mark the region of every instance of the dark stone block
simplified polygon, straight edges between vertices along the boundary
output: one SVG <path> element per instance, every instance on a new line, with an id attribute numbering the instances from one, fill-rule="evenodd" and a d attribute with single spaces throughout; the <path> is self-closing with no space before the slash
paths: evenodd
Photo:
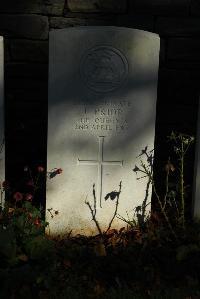
<path id="1" fill-rule="evenodd" d="M 160 40 L 160 51 L 159 64 L 159 68 L 161 68 L 165 65 L 166 59 L 166 50 L 167 46 L 166 41 L 165 39 L 161 37 Z"/>
<path id="2" fill-rule="evenodd" d="M 86 20 L 78 18 L 74 18 L 56 17 L 51 17 L 50 20 L 50 28 L 60 29 L 70 27 L 78 26 L 82 26 L 86 25 Z"/>
<path id="3" fill-rule="evenodd" d="M 10 112 L 12 109 L 17 111 L 18 110 L 24 113 L 24 112 L 31 111 L 33 110 L 36 114 L 36 110 L 39 114 L 40 113 L 42 112 L 44 115 L 45 111 L 44 107 L 45 109 L 47 103 L 44 102 L 46 101 L 41 101 L 41 103 L 29 101 L 20 101 L 20 99 L 16 100 L 10 101 L 7 105 L 7 110 L 8 108 Z"/>
<path id="4" fill-rule="evenodd" d="M 0 18 L 0 34 L 7 37 L 17 37 L 31 39 L 40 39 L 44 40 L 48 38 L 48 32 L 49 26 L 48 21 L 48 17 L 35 15 L 1 15 Z"/>
<path id="5" fill-rule="evenodd" d="M 50 28 L 64 28 L 78 26 L 115 26 L 140 29 L 151 31 L 153 32 L 154 22 L 154 18 L 150 16 L 134 15 L 111 15 L 107 16 L 103 15 L 103 16 L 92 14 L 90 16 L 82 14 L 78 14 L 76 17 L 72 17 L 71 14 L 66 14 L 66 17 L 62 18 L 58 17 L 51 17 L 50 20 Z"/>
<path id="6" fill-rule="evenodd" d="M 9 62 L 11 59 L 10 55 L 9 40 L 6 38 L 4 38 L 4 60 L 5 62 Z"/>
<path id="7" fill-rule="evenodd" d="M 150 14 L 155 15 L 189 15 L 190 7 L 190 0 L 140 0 L 129 0 L 129 4 L 130 8 L 133 12 L 137 12 Z"/>
<path id="8" fill-rule="evenodd" d="M 164 64 L 162 66 L 170 69 L 185 70 L 200 70 L 200 60 L 183 60 L 179 59 L 179 60 L 170 59 L 166 59 Z"/>
<path id="9" fill-rule="evenodd" d="M 154 26 L 154 18 L 153 16 L 149 16 L 137 14 L 134 14 L 130 15 L 121 15 L 117 16 L 116 21 L 116 25 L 119 26 L 138 29 L 144 30 L 147 30 L 153 32 Z"/>
<path id="10" fill-rule="evenodd" d="M 116 21 L 115 18 L 111 19 L 106 18 L 108 19 L 92 18 L 91 19 L 85 18 L 87 19 L 81 18 L 76 18 L 62 17 L 64 18 L 56 17 L 51 17 L 50 20 L 50 28 L 60 29 L 65 28 L 79 26 L 105 26 L 109 25 L 112 26 L 116 25 Z"/>
<path id="11" fill-rule="evenodd" d="M 37 103 L 35 102 L 39 103 L 45 100 L 47 104 L 48 94 L 48 88 L 45 88 L 41 90 L 32 90 L 30 94 L 29 90 L 23 89 L 23 86 L 18 86 L 20 87 L 16 90 L 7 90 L 6 92 L 6 96 L 7 102 L 18 101 L 26 102 L 27 101 Z M 48 83 L 48 80 L 46 80 L 46 87 Z"/>
<path id="12" fill-rule="evenodd" d="M 173 18 L 161 17 L 157 19 L 155 29 L 156 32 L 162 35 L 171 36 L 193 36 L 200 35 L 200 19 L 194 18 Z"/>
<path id="13" fill-rule="evenodd" d="M 10 90 L 23 88 L 25 90 L 29 90 L 29 91 L 37 89 L 37 90 L 41 90 L 47 88 L 47 84 L 45 86 L 45 83 L 47 83 L 42 80 L 34 80 L 31 78 L 25 79 L 27 78 L 6 78 L 5 83 L 5 88 Z"/>
<path id="14" fill-rule="evenodd" d="M 0 13 L 34 13 L 46 15 L 62 15 L 63 13 L 64 8 L 65 0 L 19 0 L 12 1 L 14 0 L 8 0 L 4 1 L 0 1 Z"/>
<path id="15" fill-rule="evenodd" d="M 19 116 L 23 117 L 24 114 L 31 116 L 32 119 L 36 119 L 44 118 L 45 116 L 45 111 L 44 107 L 36 105 L 32 103 L 31 104 L 30 106 L 29 102 L 25 102 L 27 103 L 21 102 L 23 103 L 11 103 L 13 104 L 9 106 L 11 107 L 7 107 L 7 108 L 11 114 L 15 114 L 17 110 L 18 112 L 19 110 Z"/>
<path id="16" fill-rule="evenodd" d="M 46 41 L 42 41 L 22 40 L 10 40 L 9 43 L 10 53 L 12 62 L 13 61 L 19 61 L 23 62 L 27 61 L 32 62 L 41 62 L 43 63 L 48 62 L 48 42 Z"/>
<path id="17" fill-rule="evenodd" d="M 200 39 L 198 38 L 170 38 L 168 44 L 167 58 L 169 59 L 176 60 L 182 60 L 195 61 L 200 62 Z"/>
<path id="18" fill-rule="evenodd" d="M 200 1 L 198 0 L 191 0 L 191 14 L 194 15 L 195 15 L 199 16 L 200 14 Z"/>
<path id="19" fill-rule="evenodd" d="M 158 94 L 158 100 L 160 105 L 168 107 L 168 118 L 170 118 L 171 110 L 175 110 L 178 115 L 179 111 L 173 107 L 175 105 L 181 105 L 185 107 L 193 106 L 197 99 L 200 91 L 199 79 L 200 77 L 200 71 L 195 70 L 191 71 L 191 70 L 186 71 L 182 70 L 166 69 L 161 69 L 159 73 Z"/>
<path id="20" fill-rule="evenodd" d="M 67 5 L 69 10 L 73 12 L 111 12 L 116 13 L 125 12 L 127 8 L 127 1 L 125 0 L 68 0 Z"/>
<path id="21" fill-rule="evenodd" d="M 119 14 L 111 13 L 106 13 L 100 12 L 102 13 L 94 12 L 95 13 L 89 12 L 70 12 L 69 10 L 65 10 L 64 15 L 64 17 L 69 18 L 85 19 L 89 19 L 91 20 L 95 19 L 100 20 L 108 20 L 115 19 L 116 15 L 118 15 Z"/>
<path id="22" fill-rule="evenodd" d="M 48 64 L 34 63 L 14 63 L 10 62 L 5 64 L 5 77 L 8 78 L 14 78 L 18 77 L 25 78 L 46 78 L 47 80 L 48 76 Z"/>

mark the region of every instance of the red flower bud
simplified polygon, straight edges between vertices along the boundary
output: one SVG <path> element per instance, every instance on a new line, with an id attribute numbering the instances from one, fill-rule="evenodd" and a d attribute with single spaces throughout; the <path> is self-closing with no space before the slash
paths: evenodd
<path id="1" fill-rule="evenodd" d="M 32 213 L 28 213 L 28 218 L 29 220 L 32 219 Z"/>
<path id="2" fill-rule="evenodd" d="M 34 224 L 39 227 L 40 225 L 41 227 L 41 223 L 39 218 L 37 218 L 34 220 Z"/>
<path id="3" fill-rule="evenodd" d="M 28 193 L 27 193 L 25 197 L 26 200 L 31 202 L 33 198 L 33 195 Z"/>
<path id="4" fill-rule="evenodd" d="M 29 180 L 27 183 L 27 186 L 34 186 L 34 184 L 33 180 Z"/>
<path id="5" fill-rule="evenodd" d="M 15 192 L 13 196 L 13 197 L 16 201 L 17 202 L 22 200 L 23 198 L 23 194 L 19 192 Z"/>
<path id="6" fill-rule="evenodd" d="M 37 167 L 38 172 L 41 172 L 39 173 L 44 172 L 45 168 L 44 170 L 44 167 L 40 166 Z"/>
<path id="7" fill-rule="evenodd" d="M 57 170 L 57 174 L 60 174 L 64 171 L 60 168 L 58 169 Z"/>
<path id="8" fill-rule="evenodd" d="M 7 181 L 3 181 L 2 184 L 3 189 L 5 190 L 9 189 L 9 183 Z"/>

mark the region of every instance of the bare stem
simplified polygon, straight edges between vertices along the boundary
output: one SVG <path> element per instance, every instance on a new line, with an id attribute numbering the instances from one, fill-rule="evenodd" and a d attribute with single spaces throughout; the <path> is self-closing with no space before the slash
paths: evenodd
<path id="1" fill-rule="evenodd" d="M 142 219 L 144 220 L 146 210 L 147 202 L 149 194 L 149 190 L 151 182 L 151 178 L 148 179 L 150 180 L 148 180 L 145 192 L 145 197 L 142 204 Z"/>
<path id="2" fill-rule="evenodd" d="M 93 184 L 93 193 L 94 207 L 94 218 L 96 215 L 96 195 L 95 188 L 95 184 Z"/>
<path id="3" fill-rule="evenodd" d="M 155 194 L 160 207 L 162 213 L 165 219 L 168 226 L 172 233 L 175 237 L 176 239 L 177 237 L 177 236 L 172 226 L 168 217 L 166 213 L 165 208 L 162 203 L 155 187 L 154 181 L 153 184 L 152 182 L 153 186 L 154 194 Z"/>
<path id="4" fill-rule="evenodd" d="M 169 170 L 167 170 L 166 179 L 166 184 L 165 182 L 166 188 L 164 198 L 164 203 L 163 208 L 165 209 L 167 201 L 167 197 L 169 189 Z"/>
<path id="5" fill-rule="evenodd" d="M 119 190 L 118 192 L 116 201 L 115 210 L 112 218 L 111 219 L 111 220 L 106 231 L 106 233 L 108 232 L 111 227 L 114 220 L 117 214 L 119 202 L 119 196 L 121 192 L 122 183 L 121 180 L 119 186 Z"/>
<path id="6" fill-rule="evenodd" d="M 103 234 L 99 224 L 96 218 L 96 213 L 92 207 L 89 202 L 86 201 L 85 204 L 86 202 L 86 206 L 87 204 L 89 208 L 92 216 L 92 220 L 93 220 L 97 228 L 100 235 L 103 236 Z"/>
<path id="7" fill-rule="evenodd" d="M 180 190 L 181 202 L 181 206 L 180 219 L 182 223 L 183 228 L 185 224 L 185 217 L 184 219 L 185 213 L 185 203 L 184 196 L 185 198 L 184 189 L 184 159 L 182 155 L 180 162 L 181 166 L 180 164 Z"/>

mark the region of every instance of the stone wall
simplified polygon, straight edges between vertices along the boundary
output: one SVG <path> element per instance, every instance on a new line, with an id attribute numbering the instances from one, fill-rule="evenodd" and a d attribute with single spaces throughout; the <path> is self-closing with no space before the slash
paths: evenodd
<path id="1" fill-rule="evenodd" d="M 6 106 L 6 158 L 7 166 L 6 173 L 9 180 L 17 180 L 25 165 L 35 166 L 46 162 L 47 103 L 48 85 L 48 38 L 49 30 L 74 26 L 108 25 L 129 27 L 147 30 L 161 34 L 161 45 L 156 132 L 156 154 L 162 161 L 166 160 L 166 137 L 173 129 L 190 134 L 196 134 L 197 104 L 200 86 L 200 4 L 199 0 L 56 0 L 1 0 L 0 5 L 0 34 L 5 37 L 5 84 Z M 192 176 L 193 157 L 189 164 L 189 182 Z"/>

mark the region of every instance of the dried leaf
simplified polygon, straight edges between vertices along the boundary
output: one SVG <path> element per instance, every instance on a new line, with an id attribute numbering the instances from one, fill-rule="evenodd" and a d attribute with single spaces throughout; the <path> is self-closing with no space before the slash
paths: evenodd
<path id="1" fill-rule="evenodd" d="M 115 234 L 117 234 L 117 230 L 115 229 L 109 229 L 106 234 L 109 236 L 111 236 Z"/>
<path id="2" fill-rule="evenodd" d="M 22 254 L 18 256 L 18 259 L 24 262 L 27 262 L 28 260 L 28 256 L 24 254 Z"/>
<path id="3" fill-rule="evenodd" d="M 101 242 L 97 243 L 94 247 L 94 249 L 96 256 L 106 256 L 107 255 L 105 245 Z"/>
<path id="4" fill-rule="evenodd" d="M 125 227 L 121 227 L 123 228 L 120 228 L 119 233 L 122 233 L 125 229 Z"/>
<path id="5" fill-rule="evenodd" d="M 173 172 L 175 171 L 175 169 L 174 165 L 171 163 L 170 158 L 165 166 L 165 171 L 169 173 L 170 171 Z"/>
<path id="6" fill-rule="evenodd" d="M 99 283 L 97 283 L 94 288 L 95 295 L 97 296 L 97 297 L 101 295 L 105 292 L 105 288 Z"/>
<path id="7" fill-rule="evenodd" d="M 115 191 L 113 191 L 109 193 L 105 196 L 105 200 L 109 199 L 109 196 L 111 200 L 114 200 L 118 195 L 119 197 L 119 192 Z"/>
<path id="8" fill-rule="evenodd" d="M 65 268 L 70 268 L 71 266 L 71 261 L 69 260 L 65 260 L 64 259 L 63 264 Z"/>

